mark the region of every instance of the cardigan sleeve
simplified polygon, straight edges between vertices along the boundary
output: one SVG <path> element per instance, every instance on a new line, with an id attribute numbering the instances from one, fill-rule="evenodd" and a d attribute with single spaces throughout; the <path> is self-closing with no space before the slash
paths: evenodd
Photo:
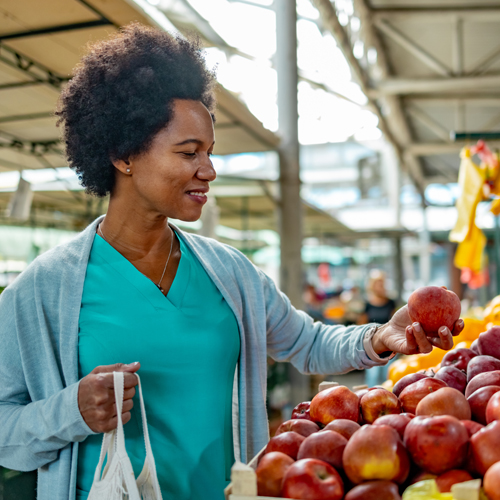
<path id="1" fill-rule="evenodd" d="M 81 416 L 78 406 L 78 382 L 64 388 L 55 384 L 47 398 L 32 401 L 30 389 L 41 389 L 43 375 L 39 377 L 39 388 L 29 387 L 25 375 L 25 358 L 33 359 L 39 353 L 39 359 L 46 359 L 47 352 L 41 352 L 41 347 L 51 351 L 50 345 L 41 346 L 34 338 L 31 344 L 20 347 L 18 337 L 19 315 L 30 314 L 30 310 L 19 310 L 19 303 L 17 309 L 12 291 L 8 287 L 0 297 L 0 465 L 12 469 L 23 471 L 34 470 L 57 459 L 59 450 L 74 441 L 81 441 L 93 433 Z M 42 375 L 44 367 L 37 367 Z M 31 331 L 30 335 L 36 335 L 36 331 Z M 30 348 L 35 352 L 27 352 Z"/>
<path id="2" fill-rule="evenodd" d="M 386 360 L 374 361 L 368 357 L 363 346 L 363 340 L 367 332 L 374 324 L 358 326 L 326 325 L 320 322 L 316 322 L 305 312 L 295 309 L 286 295 L 279 291 L 273 281 L 259 270 L 264 290 L 266 313 L 267 339 L 267 346 L 269 354 L 278 361 L 290 361 L 301 373 L 332 374 L 341 374 L 356 369 L 364 369 L 386 363 Z"/>

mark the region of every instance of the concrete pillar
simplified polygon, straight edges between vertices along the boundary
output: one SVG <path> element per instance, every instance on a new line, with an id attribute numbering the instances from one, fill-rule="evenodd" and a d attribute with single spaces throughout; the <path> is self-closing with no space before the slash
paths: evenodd
<path id="1" fill-rule="evenodd" d="M 303 234 L 302 227 L 302 205 L 300 197 L 300 168 L 299 157 L 297 92 L 298 76 L 297 63 L 296 0 L 275 0 L 277 41 L 276 63 L 278 82 L 279 132 L 281 138 L 281 143 L 279 148 L 280 178 L 280 213 L 279 222 L 280 226 L 281 248 L 280 288 L 288 296 L 295 307 L 302 308 L 303 277 L 301 251 Z M 309 398 L 309 381 L 290 366 L 291 397 L 293 406 Z"/>

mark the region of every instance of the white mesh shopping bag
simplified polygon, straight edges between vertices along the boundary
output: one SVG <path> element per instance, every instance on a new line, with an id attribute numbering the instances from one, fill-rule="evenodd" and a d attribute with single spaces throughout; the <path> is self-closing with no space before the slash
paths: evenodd
<path id="1" fill-rule="evenodd" d="M 95 472 L 94 480 L 87 500 L 162 500 L 161 493 L 157 477 L 154 459 L 150 443 L 140 378 L 137 374 L 143 429 L 146 451 L 146 457 L 142 471 L 136 481 L 131 463 L 126 451 L 123 424 L 121 417 L 124 393 L 124 372 L 113 372 L 115 397 L 117 409 L 118 423 L 117 429 L 104 434 L 99 461 Z M 102 469 L 107 454 L 107 465 Z"/>

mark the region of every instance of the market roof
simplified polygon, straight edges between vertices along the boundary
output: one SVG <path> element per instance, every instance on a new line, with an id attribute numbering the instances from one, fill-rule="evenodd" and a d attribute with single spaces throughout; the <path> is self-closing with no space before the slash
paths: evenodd
<path id="1" fill-rule="evenodd" d="M 59 133 L 53 113 L 60 89 L 71 76 L 71 72 L 83 54 L 87 43 L 105 38 L 121 26 L 135 20 L 145 24 L 157 24 L 153 19 L 124 0 L 44 0 L 42 9 L 36 0 L 6 0 L 0 7 L 2 21 L 0 29 L 0 171 L 54 167 L 65 166 L 59 142 Z M 279 140 L 276 134 L 264 128 L 237 97 L 218 84 L 217 93 L 216 154 L 271 150 L 277 147 Z"/>
<path id="2" fill-rule="evenodd" d="M 351 2 L 336 2 L 336 7 L 328 0 L 312 0 L 320 12 L 324 28 L 331 31 L 351 66 L 353 72 L 379 118 L 379 126 L 398 151 L 400 162 L 422 190 L 430 183 L 457 182 L 460 149 L 467 141 L 453 141 L 451 133 L 482 133 L 500 130 L 500 0 L 355 0 Z M 354 30 L 353 16 L 361 21 L 361 30 Z M 498 146 L 498 141 L 491 144 Z"/>

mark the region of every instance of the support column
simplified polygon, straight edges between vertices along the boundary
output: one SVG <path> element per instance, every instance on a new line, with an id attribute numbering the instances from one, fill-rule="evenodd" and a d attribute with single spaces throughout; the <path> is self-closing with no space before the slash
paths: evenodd
<path id="1" fill-rule="evenodd" d="M 302 308 L 303 277 L 301 251 L 302 243 L 302 205 L 300 195 L 300 175 L 298 129 L 298 114 L 297 91 L 298 78 L 297 59 L 297 35 L 296 31 L 297 17 L 295 0 L 275 0 L 277 43 L 276 63 L 278 82 L 279 132 L 281 139 L 279 150 L 280 176 L 280 235 L 281 239 L 280 250 L 281 259 L 280 276 L 280 288 L 289 297 L 295 308 Z M 294 405 L 309 398 L 309 384 L 307 379 L 290 366 L 290 380 L 292 388 L 291 398 Z"/>

